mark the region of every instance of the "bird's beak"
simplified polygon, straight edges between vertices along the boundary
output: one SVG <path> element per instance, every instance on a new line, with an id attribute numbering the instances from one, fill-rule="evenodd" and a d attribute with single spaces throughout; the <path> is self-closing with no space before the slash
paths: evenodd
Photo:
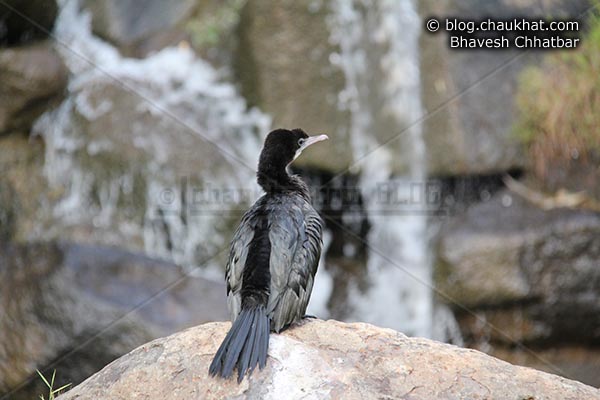
<path id="1" fill-rule="evenodd" d="M 300 149 L 301 151 L 305 149 L 311 145 L 321 141 L 327 140 L 329 139 L 327 135 L 326 134 L 322 134 L 322 135 L 308 137 L 302 145 Z"/>
<path id="2" fill-rule="evenodd" d="M 327 135 L 326 134 L 322 134 L 322 135 L 308 137 L 297 151 L 294 157 L 294 160 L 299 157 L 303 150 L 315 143 L 323 141 L 329 139 Z"/>

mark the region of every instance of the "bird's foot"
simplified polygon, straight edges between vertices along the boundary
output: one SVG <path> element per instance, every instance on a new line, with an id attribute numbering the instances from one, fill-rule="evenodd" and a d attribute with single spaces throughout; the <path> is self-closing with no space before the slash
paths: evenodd
<path id="1" fill-rule="evenodd" d="M 304 319 L 317 319 L 319 318 L 313 315 L 310 315 L 306 314 L 301 318 Z"/>

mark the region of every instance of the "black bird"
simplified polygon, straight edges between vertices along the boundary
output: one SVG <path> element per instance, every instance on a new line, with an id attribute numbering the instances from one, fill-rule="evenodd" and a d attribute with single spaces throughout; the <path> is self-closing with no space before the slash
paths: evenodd
<path id="1" fill-rule="evenodd" d="M 302 129 L 277 129 L 268 134 L 259 158 L 257 181 L 266 193 L 244 214 L 231 243 L 230 252 L 226 270 L 228 304 L 233 324 L 218 350 L 209 368 L 210 375 L 229 378 L 237 366 L 239 383 L 248 371 L 250 375 L 257 364 L 262 369 L 266 363 L 270 330 L 278 333 L 303 317 L 310 297 L 322 247 L 322 220 L 311 204 L 308 188 L 299 176 L 287 174 L 287 168 L 308 146 L 329 138 L 325 135 L 309 137 Z"/>

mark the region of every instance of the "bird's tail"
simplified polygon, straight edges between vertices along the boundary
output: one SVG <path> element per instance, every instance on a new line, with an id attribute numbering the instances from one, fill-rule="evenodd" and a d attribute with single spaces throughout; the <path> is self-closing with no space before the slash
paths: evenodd
<path id="1" fill-rule="evenodd" d="M 268 348 L 270 328 L 270 320 L 266 313 L 264 305 L 259 307 L 246 308 L 241 311 L 219 348 L 210 366 L 209 371 L 210 375 L 228 378 L 232 376 L 235 366 L 237 366 L 238 372 L 238 383 L 241 382 L 247 370 L 251 374 L 257 364 L 261 370 L 265 366 Z"/>

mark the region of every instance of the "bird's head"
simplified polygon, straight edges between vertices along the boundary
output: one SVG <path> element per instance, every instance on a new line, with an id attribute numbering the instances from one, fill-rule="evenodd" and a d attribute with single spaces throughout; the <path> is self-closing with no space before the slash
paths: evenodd
<path id="1" fill-rule="evenodd" d="M 285 168 L 292 162 L 299 157 L 303 150 L 315 143 L 328 139 L 327 135 L 308 136 L 302 129 L 294 129 L 290 130 L 284 129 L 277 129 L 272 131 L 267 135 L 260 158 L 259 165 L 259 170 L 262 163 L 264 167 L 277 168 Z"/>

